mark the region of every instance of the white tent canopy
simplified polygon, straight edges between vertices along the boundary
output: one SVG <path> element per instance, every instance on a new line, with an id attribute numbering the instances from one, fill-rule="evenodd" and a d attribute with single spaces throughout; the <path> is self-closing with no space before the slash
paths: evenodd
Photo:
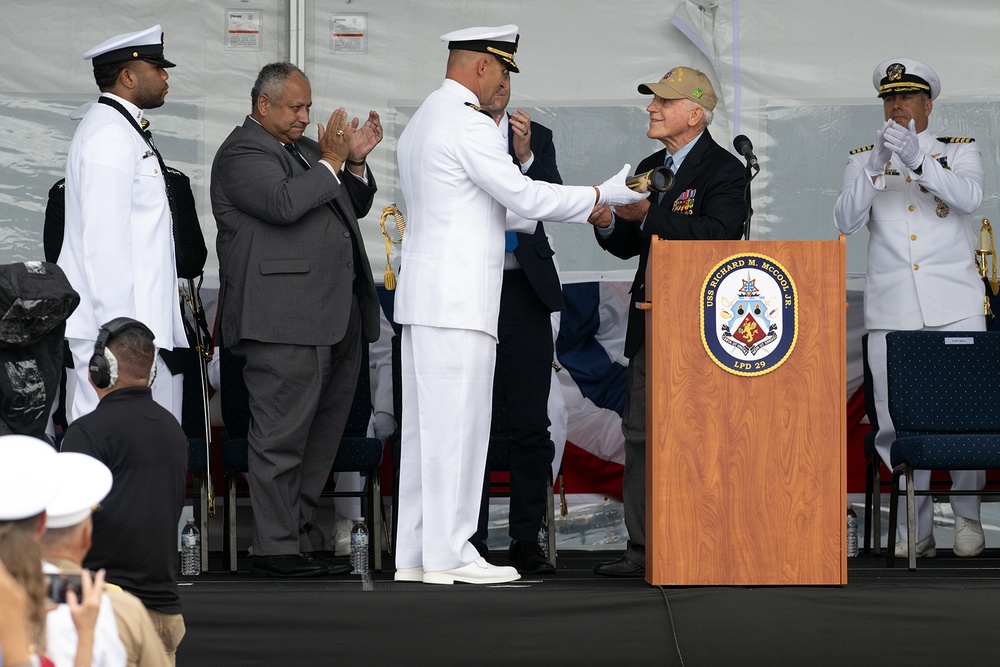
<path id="1" fill-rule="evenodd" d="M 975 137 L 983 153 L 987 176 L 986 196 L 978 215 L 995 218 L 1000 207 L 997 189 L 1000 139 L 993 86 L 1000 53 L 995 47 L 1000 18 L 993 0 L 972 0 L 948 4 L 918 0 L 846 0 L 834 3 L 787 0 L 678 1 L 486 0 L 258 0 L 64 1 L 4 0 L 4 67 L 0 75 L 0 263 L 41 258 L 42 221 L 48 188 L 61 177 L 74 125 L 68 113 L 98 95 L 84 51 L 110 36 L 160 23 L 166 34 L 166 56 L 175 62 L 166 105 L 150 113 L 156 138 L 167 162 L 191 176 L 210 250 L 207 279 L 215 279 L 214 228 L 206 184 L 212 159 L 222 140 L 250 109 L 249 90 L 260 67 L 273 61 L 295 58 L 313 81 L 313 123 L 324 122 L 338 105 L 363 118 L 372 107 L 382 115 L 387 137 L 369 159 L 380 189 L 372 212 L 363 223 L 367 248 L 378 276 L 385 263 L 378 219 L 382 207 L 396 201 L 405 213 L 395 169 L 395 141 L 413 110 L 442 80 L 447 49 L 438 36 L 457 27 L 514 23 L 520 25 L 519 74 L 513 78 L 513 102 L 553 129 L 560 169 L 566 183 L 595 184 L 659 147 L 645 137 L 647 98 L 636 93 L 638 83 L 657 80 L 673 65 L 689 65 L 709 72 L 721 96 L 711 134 L 724 146 L 738 133 L 752 138 L 763 169 L 753 188 L 754 239 L 835 239 L 831 212 L 849 149 L 870 144 L 883 115 L 870 83 L 873 66 L 894 54 L 926 60 L 941 75 L 942 91 L 930 123 L 935 133 Z M 550 225 L 562 271 L 597 273 L 630 267 L 600 251 L 585 226 Z M 848 271 L 864 273 L 864 232 L 849 240 Z"/>

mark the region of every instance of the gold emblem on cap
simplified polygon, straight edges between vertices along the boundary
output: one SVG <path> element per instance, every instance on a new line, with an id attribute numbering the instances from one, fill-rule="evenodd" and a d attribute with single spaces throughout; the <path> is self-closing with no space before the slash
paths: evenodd
<path id="1" fill-rule="evenodd" d="M 900 63 L 894 63 L 887 68 L 886 73 L 889 81 L 899 81 L 905 72 L 905 66 Z"/>
<path id="2" fill-rule="evenodd" d="M 133 58 L 138 58 L 138 54 L 139 55 L 137 52 L 133 52 L 132 54 Z"/>

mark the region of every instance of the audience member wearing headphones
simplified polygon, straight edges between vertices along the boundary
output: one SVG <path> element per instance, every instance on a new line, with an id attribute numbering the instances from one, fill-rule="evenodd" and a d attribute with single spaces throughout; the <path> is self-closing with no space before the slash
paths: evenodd
<path id="1" fill-rule="evenodd" d="M 183 508 L 187 468 L 187 440 L 175 417 L 152 399 L 155 363 L 154 335 L 144 324 L 129 318 L 117 318 L 101 326 L 89 365 L 90 379 L 100 400 L 96 409 L 71 423 L 62 442 L 62 450 L 87 454 L 104 463 L 114 473 L 115 485 L 102 503 L 102 511 L 93 515 L 93 544 L 83 563 L 90 570 L 105 569 L 109 580 L 140 599 L 150 614 L 171 663 L 185 631 L 177 588 L 177 526 Z"/>

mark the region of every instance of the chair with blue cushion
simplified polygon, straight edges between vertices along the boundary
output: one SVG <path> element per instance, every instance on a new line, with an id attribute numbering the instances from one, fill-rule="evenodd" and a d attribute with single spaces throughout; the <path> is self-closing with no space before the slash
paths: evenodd
<path id="1" fill-rule="evenodd" d="M 209 561 L 209 515 L 214 516 L 214 489 L 208 488 L 212 476 L 205 439 L 205 403 L 202 392 L 201 377 L 198 365 L 198 352 L 192 342 L 192 347 L 174 350 L 171 362 L 179 365 L 183 373 L 181 423 L 188 445 L 188 471 L 192 477 L 191 491 L 198 495 L 193 500 L 193 514 L 200 533 L 201 569 L 203 573 L 208 571 Z"/>
<path id="2" fill-rule="evenodd" d="M 895 526 L 900 476 L 904 477 L 907 509 L 909 570 L 916 570 L 915 521 L 914 499 L 916 495 L 985 495 L 985 491 L 916 491 L 913 484 L 913 470 L 975 470 L 1000 468 L 1000 381 L 1000 332 L 899 331 L 887 335 L 887 359 L 889 411 L 896 430 L 896 438 L 891 447 L 893 478 L 890 503 L 890 526 Z M 890 544 L 887 550 L 889 567 L 894 564 L 894 550 Z"/>
<path id="3" fill-rule="evenodd" d="M 383 449 L 381 439 L 366 437 L 369 420 L 372 412 L 367 348 L 365 346 L 357 389 L 342 439 L 331 472 L 360 472 L 366 479 L 361 492 L 328 492 L 326 496 L 349 496 L 362 498 L 370 544 L 369 559 L 371 568 L 376 571 L 382 570 L 383 521 L 380 471 Z M 249 398 L 242 375 L 244 360 L 226 349 L 221 349 L 220 382 L 222 386 L 222 414 L 226 429 L 221 436 L 222 459 L 226 469 L 224 504 L 224 559 L 233 573 L 237 572 L 236 486 L 237 476 L 248 472 L 248 434 L 250 423 Z"/>

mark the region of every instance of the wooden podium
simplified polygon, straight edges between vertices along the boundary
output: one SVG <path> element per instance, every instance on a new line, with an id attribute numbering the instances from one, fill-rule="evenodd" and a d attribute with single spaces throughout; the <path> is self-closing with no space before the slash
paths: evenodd
<path id="1" fill-rule="evenodd" d="M 846 317 L 845 245 L 843 236 L 837 241 L 652 241 L 646 280 L 646 355 L 647 373 L 646 580 L 655 585 L 846 585 L 846 424 L 845 353 Z"/>

